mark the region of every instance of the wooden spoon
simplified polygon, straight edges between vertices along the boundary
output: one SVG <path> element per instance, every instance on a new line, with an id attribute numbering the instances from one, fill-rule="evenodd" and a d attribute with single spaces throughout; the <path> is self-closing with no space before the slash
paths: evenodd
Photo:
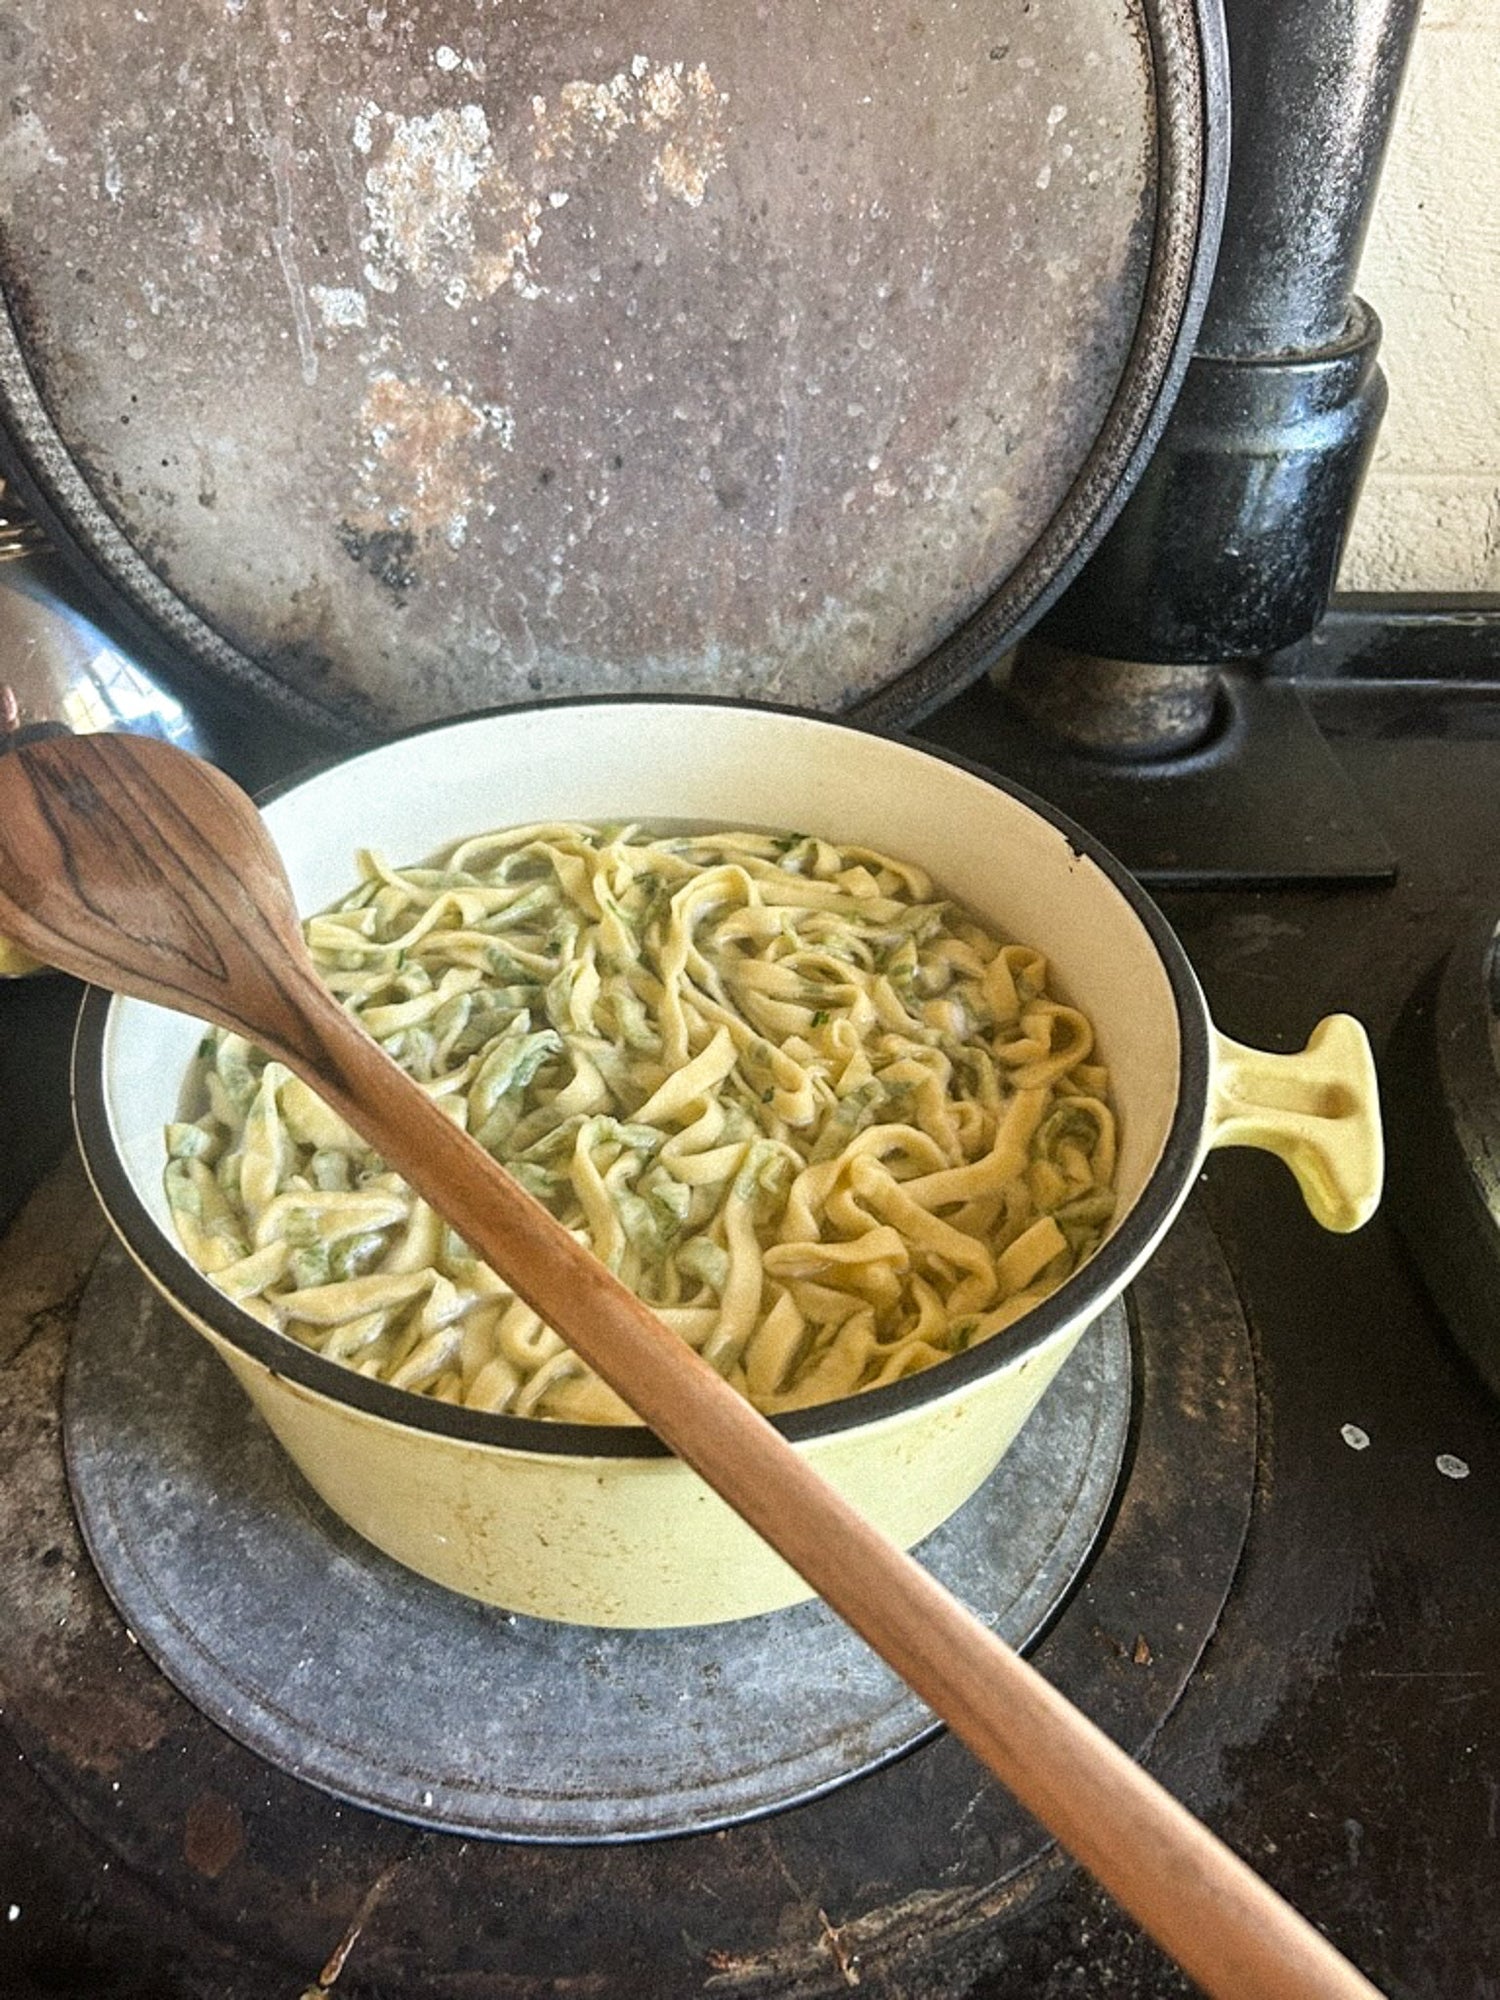
<path id="1" fill-rule="evenodd" d="M 427 1097 L 329 996 L 307 956 L 289 886 L 266 829 L 248 798 L 218 770 L 161 742 L 121 734 L 38 741 L 0 755 L 0 930 L 47 962 L 91 982 L 212 1021 L 247 1036 L 302 1076 L 575 1348 L 665 1442 L 757 1530 L 892 1667 L 1205 1991 L 1226 2000 L 1292 2000 L 1292 1995 L 1368 2000 L 1375 1990 L 1324 1938 L 1086 1718 L 823 1481 L 781 1435 L 627 1290 Z"/>

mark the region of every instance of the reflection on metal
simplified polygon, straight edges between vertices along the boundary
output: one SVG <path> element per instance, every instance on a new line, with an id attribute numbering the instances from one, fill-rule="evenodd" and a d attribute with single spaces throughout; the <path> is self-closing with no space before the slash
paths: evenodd
<path id="1" fill-rule="evenodd" d="M 0 562 L 12 560 L 44 546 L 44 538 L 29 515 L 16 501 L 14 495 L 7 490 L 4 480 L 0 478 Z"/>
<path id="2" fill-rule="evenodd" d="M 5 705 L 15 734 L 56 725 L 80 734 L 115 729 L 165 738 L 207 757 L 215 753 L 212 733 L 147 664 L 125 652 L 84 607 L 67 569 L 48 551 L 29 544 L 0 565 L 0 673 L 8 698 Z"/>
<path id="3" fill-rule="evenodd" d="M 1067 750 L 1133 761 L 1159 758 L 1198 748 L 1212 735 L 1221 705 L 1218 671 L 1194 664 L 1162 665 L 1076 653 L 1033 637 L 1018 649 L 1003 687 L 1010 702 L 1027 721 Z"/>

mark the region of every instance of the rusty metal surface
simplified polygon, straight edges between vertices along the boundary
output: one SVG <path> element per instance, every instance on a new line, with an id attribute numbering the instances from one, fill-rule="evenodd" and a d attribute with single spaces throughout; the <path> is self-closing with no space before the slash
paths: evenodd
<path id="1" fill-rule="evenodd" d="M 53 533 L 211 678 L 351 735 L 520 697 L 648 689 L 762 696 L 842 708 L 898 683 L 977 614 L 999 639 L 1080 556 L 1152 422 L 1195 302 L 1223 124 L 1194 0 L 968 0 L 940 8 L 560 4 L 541 7 L 239 0 L 100 9 L 87 0 L 0 7 L 7 88 L 0 114 L 0 412 Z"/>
<path id="2" fill-rule="evenodd" d="M 932 1713 L 821 1603 L 705 1628 L 667 1631 L 606 1631 L 521 1617 L 471 1602 L 402 1569 L 353 1534 L 310 1492 L 222 1365 L 114 1246 L 100 1259 L 75 1319 L 64 1408 L 69 1484 L 94 1564 L 135 1636 L 178 1687 L 241 1742 L 332 1795 L 444 1831 L 549 1841 L 617 1840 L 697 1832 L 798 1803 L 891 1759 L 932 1733 Z M 922 1564 L 1013 1646 L 1032 1642 L 1071 1589 L 1112 1503 L 1130 1415 L 1130 1341 L 1123 1307 L 1116 1303 L 1084 1337 L 995 1475 L 918 1553 Z"/>
<path id="3" fill-rule="evenodd" d="M 49 1178 L 0 1247 L 8 1281 L 0 1312 L 0 1701 L 7 1752 L 0 1777 L 0 1854 L 21 1918 L 0 1928 L 0 1991 L 93 1999 L 252 2000 L 326 1987 L 339 2000 L 462 2000 L 479 1993 L 528 2000 L 559 1996 L 818 2000 L 860 1986 L 883 1999 L 957 2000 L 1025 1947 L 1025 1925 L 1066 1872 L 1032 1823 L 946 1734 L 861 1781 L 768 1820 L 674 1841 L 576 1849 L 461 1839 L 344 1806 L 248 1752 L 184 1700 L 133 1641 L 92 1570 L 70 1508 L 61 1445 L 61 1378 L 82 1289 L 104 1231 L 76 1163 Z M 1255 1388 L 1247 1332 L 1219 1251 L 1195 1198 L 1130 1296 L 1140 1374 L 1131 1471 L 1107 1537 L 1081 1585 L 1033 1655 L 1049 1677 L 1131 1750 L 1143 1754 L 1176 1704 L 1217 1621 L 1246 1537 L 1256 1452 Z"/>

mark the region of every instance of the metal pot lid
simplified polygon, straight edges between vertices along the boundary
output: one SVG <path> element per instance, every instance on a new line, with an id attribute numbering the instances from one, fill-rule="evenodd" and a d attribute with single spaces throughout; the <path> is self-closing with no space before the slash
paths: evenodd
<path id="1" fill-rule="evenodd" d="M 0 121 L 0 406 L 11 469 L 43 524 L 125 617 L 176 655 L 188 679 L 355 738 L 515 699 L 595 692 L 715 693 L 911 719 L 983 670 L 1058 594 L 1111 519 L 1164 421 L 1202 308 L 1222 204 L 1228 116 L 1215 0 L 965 0 L 890 8 L 586 3 L 500 10 L 453 0 L 302 8 L 271 0 L 100 9 L 90 0 L 36 0 L 0 16 L 9 87 Z"/>

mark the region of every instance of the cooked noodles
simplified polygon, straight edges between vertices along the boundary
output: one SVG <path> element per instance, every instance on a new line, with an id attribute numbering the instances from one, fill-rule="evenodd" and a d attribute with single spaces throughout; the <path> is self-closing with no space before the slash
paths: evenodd
<path id="1" fill-rule="evenodd" d="M 1046 959 L 1025 945 L 997 940 L 938 894 L 922 870 L 864 848 L 755 832 L 679 833 L 551 823 L 479 835 L 424 866 L 396 869 L 365 853 L 357 890 L 305 927 L 326 984 L 425 1091 L 753 1403 L 774 1414 L 894 1381 L 994 1335 L 1055 1289 L 1097 1243 L 1113 1211 L 1115 1123 L 1088 1019 L 1048 992 Z M 630 1410 L 304 1083 L 239 1037 L 216 1029 L 205 1036 L 193 1084 L 195 1117 L 168 1128 L 167 1194 L 184 1248 L 224 1293 L 267 1324 L 368 1376 L 470 1407 L 554 1419 L 631 1423 Z"/>

